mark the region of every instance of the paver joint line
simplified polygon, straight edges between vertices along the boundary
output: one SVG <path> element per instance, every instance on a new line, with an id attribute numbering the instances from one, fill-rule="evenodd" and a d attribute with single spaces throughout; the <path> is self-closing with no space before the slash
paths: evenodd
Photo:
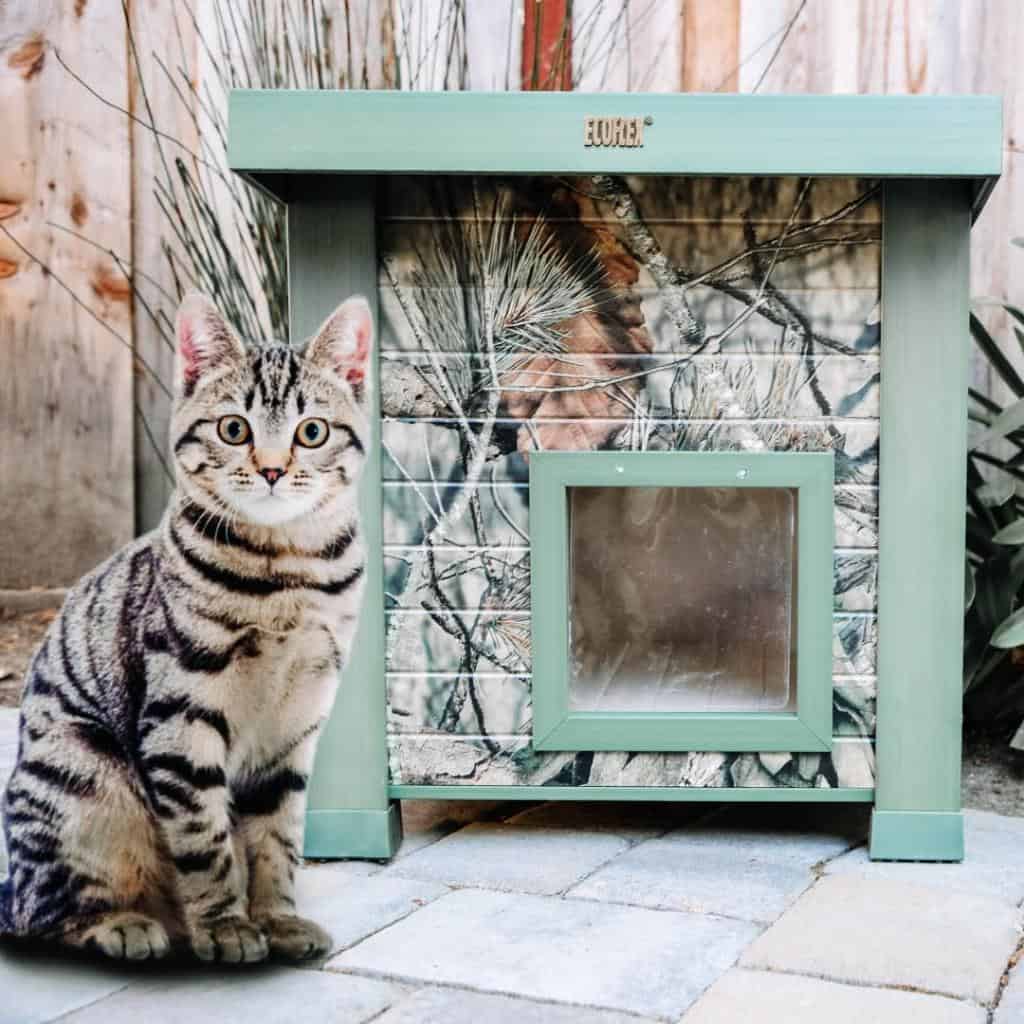
<path id="1" fill-rule="evenodd" d="M 887 984 L 873 981 L 855 980 L 824 973 L 793 970 L 767 965 L 759 964 L 755 966 L 738 965 L 740 969 L 784 976 L 790 976 L 830 982 L 850 987 L 885 991 L 908 992 L 933 997 L 937 997 L 971 1006 L 985 1009 L 989 1008 L 989 1004 L 978 1002 L 972 999 L 947 992 L 928 989 L 908 984 Z"/>
<path id="2" fill-rule="evenodd" d="M 559 894 L 559 898 L 574 902 L 605 905 L 647 910 L 654 912 L 676 914 L 680 913 L 697 915 L 708 919 L 741 924 L 759 926 L 764 929 L 770 926 L 774 921 L 750 918 L 745 918 L 727 914 L 685 908 L 681 909 L 665 906 L 654 906 L 644 903 L 636 903 L 618 899 L 607 899 L 590 896 L 573 895 L 571 890 L 565 894 Z"/>
<path id="3" fill-rule="evenodd" d="M 612 856 L 606 861 L 598 865 L 562 890 L 557 894 L 563 898 L 568 898 L 568 895 L 572 890 L 585 882 L 595 874 L 607 867 L 614 862 L 645 843 L 651 841 L 650 839 L 640 839 L 635 843 L 628 846 Z M 653 838 L 662 838 L 660 837 L 650 837 Z"/>
<path id="4" fill-rule="evenodd" d="M 105 1001 L 125 991 L 132 986 L 136 982 L 127 982 L 122 987 L 64 1012 L 51 1019 L 47 1024 L 59 1024 L 60 1021 L 65 1021 L 72 1015 L 97 1005 L 101 1004 Z"/>
<path id="5" fill-rule="evenodd" d="M 995 996 L 992 1003 L 992 1011 L 990 1015 L 990 1021 L 993 1019 L 1001 1004 L 1011 981 L 1011 977 L 1017 970 L 1024 970 L 1024 931 L 1023 926 L 1021 938 L 1012 954 L 1008 959 L 1006 967 L 1003 973 Z"/>
<path id="6" fill-rule="evenodd" d="M 537 1004 L 578 1009 L 597 1012 L 610 1012 L 608 1007 L 595 1004 L 556 1000 L 533 996 L 526 999 L 518 994 L 494 989 L 479 988 L 465 983 L 447 982 L 443 985 L 434 985 L 427 983 L 416 984 L 415 980 L 402 975 L 395 975 L 367 968 L 355 967 L 332 968 L 326 965 L 322 970 L 333 975 L 359 977 L 393 983 L 408 986 L 412 985 L 411 991 L 416 992 L 432 989 L 448 989 L 486 996 L 499 996 L 527 1004 Z M 636 1013 L 628 1010 L 620 1009 L 613 1011 L 641 1021 L 668 1021 L 674 1018 L 666 1016 L 656 1017 Z M 391 1008 L 381 1011 L 380 1017 Z"/>

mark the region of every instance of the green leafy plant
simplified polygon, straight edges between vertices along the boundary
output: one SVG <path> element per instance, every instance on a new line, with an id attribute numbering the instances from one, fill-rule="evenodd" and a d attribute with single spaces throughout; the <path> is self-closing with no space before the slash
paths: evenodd
<path id="1" fill-rule="evenodd" d="M 969 391 L 969 419 L 978 429 L 971 439 L 967 456 L 967 509 L 965 587 L 964 709 L 967 722 L 1009 734 L 1024 719 L 1024 382 L 1009 358 L 978 317 L 972 314 L 969 328 L 978 348 L 1013 397 L 1005 407 L 972 387 Z M 1006 303 L 998 304 L 1010 316 L 1016 340 L 1024 352 L 1024 310 Z M 1019 728 L 1013 742 L 1024 749 L 1024 727 Z"/>

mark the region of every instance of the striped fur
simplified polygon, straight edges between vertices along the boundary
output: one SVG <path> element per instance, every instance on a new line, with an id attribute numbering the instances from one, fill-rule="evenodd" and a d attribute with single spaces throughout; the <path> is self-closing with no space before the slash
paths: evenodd
<path id="1" fill-rule="evenodd" d="M 368 441 L 362 386 L 373 332 L 368 308 L 361 298 L 343 304 L 301 356 L 275 343 L 246 352 L 208 301 L 193 295 L 184 302 L 178 318 L 177 392 L 170 435 L 178 486 L 161 526 L 114 555 L 75 586 L 29 667 L 22 704 L 18 761 L 2 802 L 10 875 L 0 886 L 0 930 L 19 936 L 53 939 L 130 959 L 163 955 L 178 938 L 203 959 L 254 960 L 273 952 L 296 959 L 325 952 L 330 938 L 317 926 L 294 915 L 293 881 L 300 852 L 306 787 L 319 730 L 330 709 L 361 604 L 364 561 L 354 491 Z M 330 424 L 322 447 L 304 447 L 296 440 L 297 425 L 312 417 Z M 243 417 L 252 432 L 245 444 L 228 444 L 217 430 L 224 416 Z"/>

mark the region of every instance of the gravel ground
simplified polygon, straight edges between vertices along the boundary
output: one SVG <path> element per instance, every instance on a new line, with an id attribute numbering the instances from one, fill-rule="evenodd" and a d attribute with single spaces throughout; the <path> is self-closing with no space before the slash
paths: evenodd
<path id="1" fill-rule="evenodd" d="M 1005 738 L 972 733 L 965 737 L 962 792 L 964 806 L 1024 818 L 1024 753 L 1011 750 Z M 57 613 L 55 609 L 18 613 L 0 607 L 0 707 L 14 707 L 19 703 L 25 670 L 47 627 Z"/>
<path id="2" fill-rule="evenodd" d="M 1024 817 L 1024 752 L 1012 750 L 1005 735 L 996 736 L 969 734 L 965 737 L 962 770 L 962 799 L 965 806 L 1011 816 Z"/>

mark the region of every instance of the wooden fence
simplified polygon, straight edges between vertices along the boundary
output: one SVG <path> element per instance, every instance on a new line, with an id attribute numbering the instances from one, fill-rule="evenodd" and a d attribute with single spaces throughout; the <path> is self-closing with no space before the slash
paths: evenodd
<path id="1" fill-rule="evenodd" d="M 5 0 L 0 12 L 0 590 L 66 585 L 159 517 L 168 489 L 160 447 L 166 434 L 171 353 L 165 338 L 176 283 L 166 253 L 178 249 L 154 185 L 171 158 L 197 151 L 216 163 L 217 139 L 201 137 L 205 107 L 222 105 L 220 56 L 225 45 L 215 4 L 238 20 L 268 8 L 268 32 L 311 0 L 127 0 L 127 23 L 119 0 Z M 527 86 L 603 90 L 915 93 L 1003 93 L 1007 155 L 1004 176 L 974 232 L 974 294 L 1022 300 L 1024 251 L 1009 240 L 1024 229 L 1024 199 L 1016 185 L 1019 140 L 1024 139 L 1024 6 L 1012 0 L 353 0 L 321 0 L 331 19 L 320 26 L 333 55 L 334 86 L 503 89 Z M 1008 327 L 989 307 L 984 315 L 998 334 Z M 259 55 L 234 53 L 240 71 Z"/>

